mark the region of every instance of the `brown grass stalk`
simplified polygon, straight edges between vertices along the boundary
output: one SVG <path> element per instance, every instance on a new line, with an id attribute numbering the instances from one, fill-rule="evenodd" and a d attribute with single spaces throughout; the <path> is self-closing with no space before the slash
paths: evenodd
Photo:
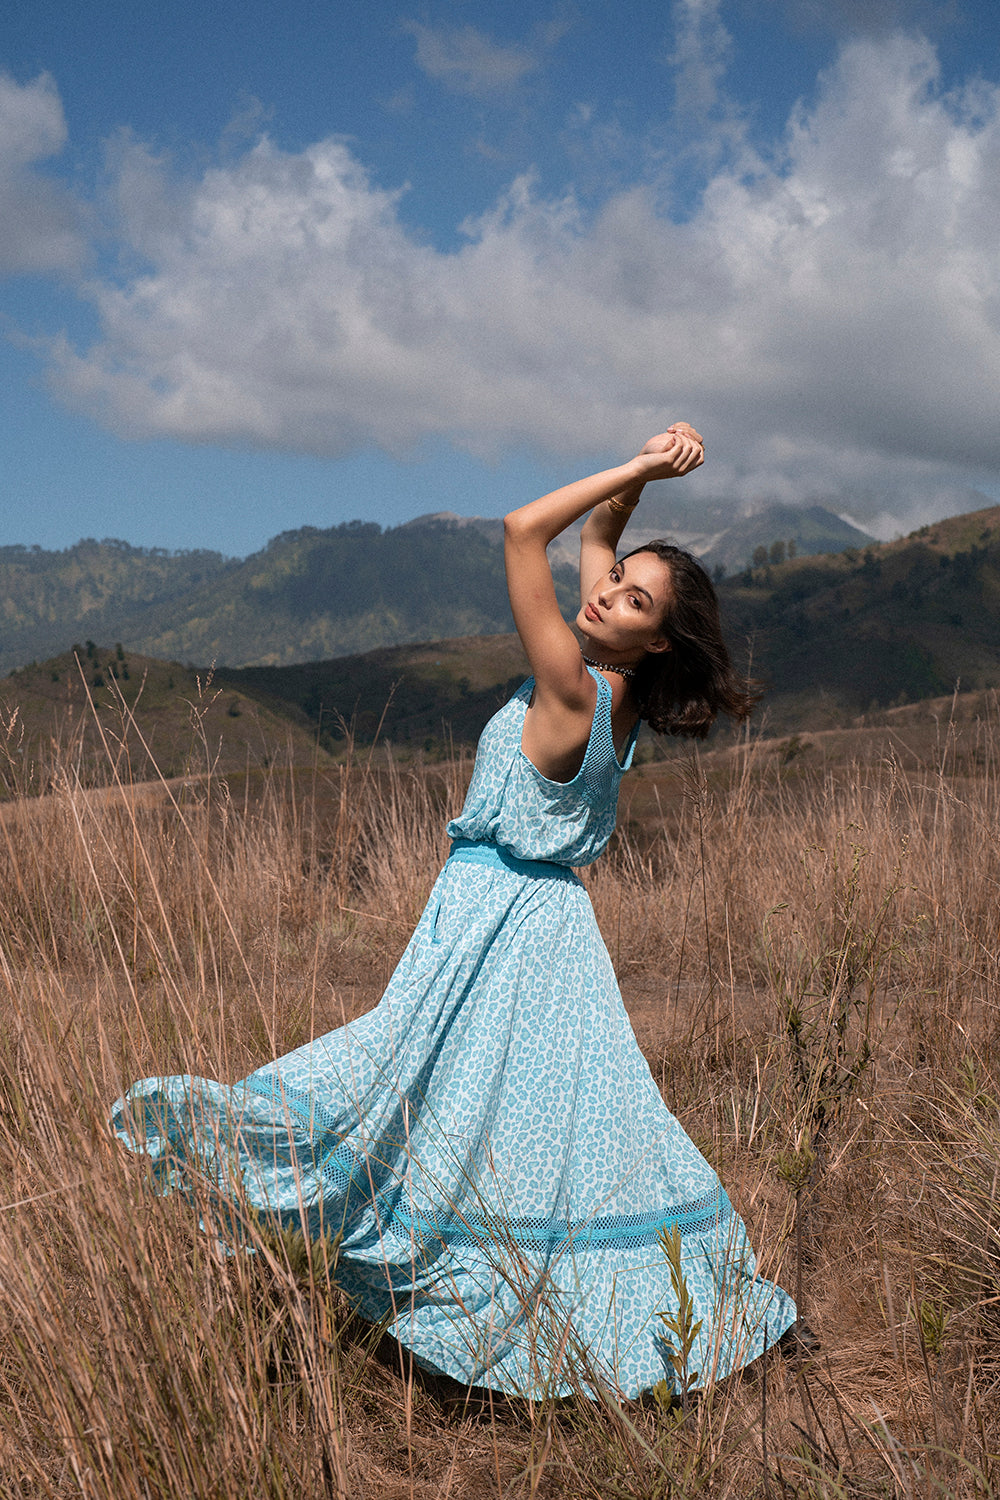
<path id="1" fill-rule="evenodd" d="M 185 1071 L 231 1080 L 376 1003 L 446 852 L 442 823 L 461 798 L 467 765 L 404 770 L 385 756 L 351 754 L 332 770 L 270 769 L 217 780 L 206 745 L 204 770 L 178 781 L 132 782 L 128 749 L 139 728 L 124 722 L 103 787 L 83 783 L 70 745 L 60 747 L 0 809 L 0 1492 L 61 1497 L 533 1496 L 992 1497 L 1000 1448 L 1000 961 L 996 725 L 983 721 L 948 730 L 923 763 L 886 750 L 854 765 L 788 768 L 753 742 L 676 767 L 645 767 L 613 849 L 586 877 L 640 1040 L 670 1106 L 719 1171 L 750 1228 L 763 1275 L 800 1285 L 822 1352 L 749 1370 L 676 1410 L 666 1400 L 515 1403 L 467 1395 L 425 1378 L 356 1321 L 337 1287 L 335 1249 L 252 1227 L 255 1255 L 222 1253 L 229 1228 L 206 1199 L 203 1231 L 189 1202 L 160 1198 L 107 1134 L 107 1106 L 133 1078 Z"/>

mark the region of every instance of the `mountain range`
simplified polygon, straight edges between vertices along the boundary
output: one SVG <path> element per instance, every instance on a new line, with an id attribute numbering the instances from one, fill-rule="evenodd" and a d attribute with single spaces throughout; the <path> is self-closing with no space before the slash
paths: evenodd
<path id="1" fill-rule="evenodd" d="M 898 541 L 748 568 L 718 586 L 725 628 L 737 664 L 765 688 L 761 713 L 781 732 L 834 726 L 868 712 L 966 689 L 1000 687 L 1000 507 L 996 507 L 943 521 Z M 253 667 L 217 671 L 217 681 L 314 726 L 329 751 L 350 736 L 367 743 L 375 736 L 428 749 L 445 747 L 450 740 L 473 743 L 486 719 L 528 669 L 516 635 L 443 640 L 281 668 Z"/>
<path id="2" fill-rule="evenodd" d="M 305 527 L 280 534 L 248 559 L 231 559 L 212 551 L 167 552 L 114 541 L 85 540 L 61 552 L 23 547 L 0 547 L 0 673 L 61 653 L 73 645 L 125 643 L 131 651 L 179 662 L 279 665 L 330 658 L 408 642 L 510 630 L 498 520 L 437 515 L 388 529 L 361 520 L 327 529 Z M 758 547 L 794 541 L 800 556 L 868 543 L 869 538 L 822 507 L 775 507 L 738 520 L 720 506 L 672 507 L 654 492 L 629 531 L 635 545 L 654 535 L 667 535 L 694 550 L 717 576 L 744 567 Z M 567 536 L 551 548 L 558 594 L 568 617 L 576 611 L 575 538 Z"/>
<path id="3" fill-rule="evenodd" d="M 73 644 L 122 642 L 147 656 L 185 662 L 278 664 L 344 655 L 384 644 L 511 628 L 500 547 L 479 529 L 438 522 L 382 530 L 377 524 L 354 522 L 324 530 L 308 527 L 279 534 L 260 551 L 241 561 L 206 552 L 166 554 L 114 542 L 85 541 L 59 553 L 23 548 L 0 548 L 0 671 L 59 653 Z M 575 609 L 575 577 L 561 567 L 556 584 L 566 610 Z"/>
<path id="4" fill-rule="evenodd" d="M 129 711 L 134 712 L 158 764 L 179 774 L 210 759 L 226 770 L 267 763 L 269 748 L 287 739 L 297 764 L 375 740 L 390 741 L 404 753 L 448 754 L 454 745 L 473 744 L 486 720 L 528 669 L 516 634 L 475 634 L 299 663 L 229 667 L 198 673 L 121 648 L 102 649 L 89 642 L 76 653 L 14 671 L 0 683 L 0 783 L 7 765 L 15 770 L 34 758 L 31 743 L 51 747 L 54 734 L 80 736 L 92 718 L 89 697 L 116 742 Z M 868 714 L 956 692 L 1000 688 L 1000 506 L 941 521 L 898 541 L 749 567 L 719 586 L 726 632 L 738 664 L 766 687 L 760 718 L 772 733 L 818 732 Z M 476 528 L 438 524 L 422 530 L 437 543 L 431 555 L 450 588 L 460 536 Z M 85 757 L 97 768 L 102 747 L 96 739 Z M 655 753 L 647 736 L 641 752 Z"/>

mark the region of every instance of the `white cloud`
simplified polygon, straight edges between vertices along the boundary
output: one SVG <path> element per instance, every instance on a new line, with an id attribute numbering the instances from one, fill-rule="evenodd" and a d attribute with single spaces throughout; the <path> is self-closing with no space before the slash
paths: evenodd
<path id="1" fill-rule="evenodd" d="M 719 15 L 719 0 L 675 0 L 672 12 L 669 55 L 677 71 L 676 102 L 678 110 L 703 119 L 721 102 L 728 55 L 732 48 L 732 40 Z"/>
<path id="2" fill-rule="evenodd" d="M 755 171 L 759 163 L 748 144 L 744 113 L 726 88 L 726 74 L 733 52 L 733 39 L 721 20 L 721 0 L 673 0 L 667 57 L 674 74 L 673 138 L 669 152 L 675 184 L 687 183 L 690 187 L 718 169 L 721 162 L 738 163 L 741 171 Z"/>
<path id="3" fill-rule="evenodd" d="M 457 92 L 480 97 L 507 91 L 540 65 L 538 57 L 524 46 L 498 44 L 472 25 L 435 27 L 415 21 L 406 21 L 403 28 L 416 39 L 416 63 L 425 74 Z"/>
<path id="4" fill-rule="evenodd" d="M 38 164 L 58 154 L 65 144 L 66 128 L 60 101 L 53 80 L 45 74 L 22 86 L 6 74 L 0 74 L 0 274 L 67 270 L 79 264 L 83 247 L 76 206 L 62 188 L 38 171 Z"/>
<path id="5" fill-rule="evenodd" d="M 923 29 L 954 26 L 957 18 L 956 0 L 770 0 L 780 6 L 791 25 L 856 34 L 886 34 L 900 28 Z M 761 0 L 750 0 L 757 7 Z"/>
<path id="6" fill-rule="evenodd" d="M 853 43 L 821 82 L 816 106 L 793 120 L 778 167 L 717 171 L 692 218 L 672 223 L 644 188 L 621 193 L 585 220 L 572 199 L 542 200 L 528 179 L 518 180 L 493 212 L 467 227 L 468 244 L 449 255 L 420 242 L 401 225 L 395 196 L 371 185 L 344 141 L 328 140 L 291 155 L 263 139 L 252 151 L 185 184 L 133 143 L 123 142 L 116 168 L 125 235 L 148 269 L 121 283 L 93 287 L 104 336 L 88 351 L 57 350 L 55 379 L 66 398 L 124 433 L 335 454 L 372 444 L 399 454 L 436 434 L 483 455 L 526 443 L 582 463 L 595 454 L 624 452 L 670 416 L 687 416 L 711 436 L 710 463 L 694 483 L 737 498 L 818 498 L 861 514 L 905 515 L 989 481 L 1000 468 L 997 373 L 1000 368 L 1000 90 L 983 84 L 967 96 L 939 97 L 931 46 L 898 37 Z"/>

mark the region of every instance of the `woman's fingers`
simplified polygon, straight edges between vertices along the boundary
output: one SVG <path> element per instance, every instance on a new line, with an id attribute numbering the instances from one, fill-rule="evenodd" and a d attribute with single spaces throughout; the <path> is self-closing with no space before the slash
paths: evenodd
<path id="1" fill-rule="evenodd" d="M 685 473 L 698 466 L 703 462 L 704 452 L 700 439 L 685 434 L 678 434 L 679 441 L 677 448 L 671 451 L 670 456 L 673 461 L 673 466 L 678 473 Z"/>
<path id="2" fill-rule="evenodd" d="M 703 445 L 703 437 L 691 425 L 685 422 L 679 422 L 672 425 L 668 430 L 671 432 L 683 432 L 690 436 L 698 443 Z"/>
<path id="3" fill-rule="evenodd" d="M 704 461 L 704 445 L 701 436 L 690 424 L 679 422 L 674 424 L 664 432 L 650 439 L 641 450 L 644 456 L 660 458 L 663 464 L 657 465 L 658 473 L 649 477 L 679 477 L 700 466 Z"/>
<path id="4" fill-rule="evenodd" d="M 686 442 L 690 442 L 704 448 L 704 441 L 700 433 L 689 424 L 684 422 L 674 423 L 664 432 L 653 437 L 646 443 L 641 452 L 645 454 L 674 452 L 678 447 Z"/>
<path id="5" fill-rule="evenodd" d="M 683 472 L 688 472 L 704 463 L 704 447 L 700 439 L 692 439 L 690 453 L 685 455 L 682 461 L 684 465 Z"/>

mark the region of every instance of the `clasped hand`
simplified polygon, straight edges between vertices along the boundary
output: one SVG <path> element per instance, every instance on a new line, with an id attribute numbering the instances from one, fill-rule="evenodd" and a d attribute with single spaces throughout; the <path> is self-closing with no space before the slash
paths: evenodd
<path id="1" fill-rule="evenodd" d="M 639 457 L 660 460 L 648 468 L 646 476 L 650 479 L 679 477 L 699 467 L 704 461 L 704 443 L 700 434 L 687 423 L 678 421 L 664 432 L 652 438 L 644 445 Z"/>

